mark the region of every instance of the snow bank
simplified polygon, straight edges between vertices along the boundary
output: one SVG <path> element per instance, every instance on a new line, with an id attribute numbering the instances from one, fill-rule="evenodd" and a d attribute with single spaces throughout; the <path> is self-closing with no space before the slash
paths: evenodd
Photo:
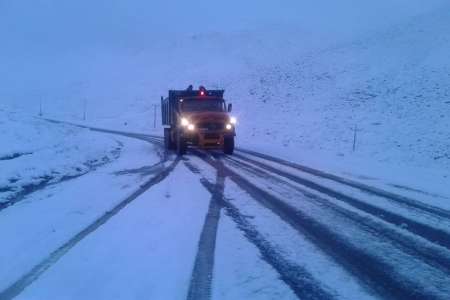
<path id="1" fill-rule="evenodd" d="M 86 173 L 101 165 L 111 162 L 119 156 L 122 144 L 109 137 L 71 126 L 55 125 L 40 119 L 27 117 L 16 113 L 8 113 L 0 111 L 0 134 L 3 146 L 0 150 L 0 189 L 1 193 L 0 202 L 5 202 L 37 189 L 42 185 L 54 183 L 69 179 Z"/>

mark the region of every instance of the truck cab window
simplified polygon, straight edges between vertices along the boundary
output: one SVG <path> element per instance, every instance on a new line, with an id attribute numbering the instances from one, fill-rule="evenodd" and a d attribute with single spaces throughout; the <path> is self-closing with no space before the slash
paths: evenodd
<path id="1" fill-rule="evenodd" d="M 203 111 L 218 112 L 224 112 L 225 110 L 225 102 L 222 100 L 212 100 L 210 99 L 200 100 L 194 99 L 196 100 L 186 100 L 182 103 L 180 105 L 180 110 L 183 112 L 199 112 Z"/>

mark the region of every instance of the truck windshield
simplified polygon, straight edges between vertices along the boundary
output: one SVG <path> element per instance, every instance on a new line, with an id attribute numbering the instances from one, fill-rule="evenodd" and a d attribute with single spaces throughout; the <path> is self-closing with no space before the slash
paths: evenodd
<path id="1" fill-rule="evenodd" d="M 185 100 L 181 105 L 181 110 L 184 112 L 195 112 L 208 111 L 221 112 L 225 111 L 225 104 L 224 100 L 220 99 L 221 100 L 215 99 L 207 99 L 203 100 Z"/>

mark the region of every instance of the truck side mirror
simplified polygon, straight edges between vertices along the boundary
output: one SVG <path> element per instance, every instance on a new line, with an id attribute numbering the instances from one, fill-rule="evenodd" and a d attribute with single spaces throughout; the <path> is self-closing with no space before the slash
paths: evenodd
<path id="1" fill-rule="evenodd" d="M 227 109 L 228 112 L 231 112 L 232 110 L 232 105 L 233 104 L 229 103 Z"/>

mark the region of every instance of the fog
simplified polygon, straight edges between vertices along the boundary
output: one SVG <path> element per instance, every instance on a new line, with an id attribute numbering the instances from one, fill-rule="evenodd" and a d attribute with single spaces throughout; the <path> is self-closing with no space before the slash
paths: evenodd
<path id="1" fill-rule="evenodd" d="M 443 2 L 442 0 L 423 1 L 419 0 L 386 0 L 376 1 L 364 0 L 360 1 L 348 0 L 335 1 L 331 0 L 308 1 L 302 0 L 287 0 L 283 1 L 257 0 L 241 1 L 237 0 L 219 1 L 194 0 L 190 1 L 170 0 L 107 0 L 88 1 L 84 0 L 73 1 L 37 0 L 32 1 L 18 0 L 1 0 L 0 5 L 0 33 L 4 44 L 3 50 L 19 51 L 28 46 L 49 48 L 72 47 L 94 44 L 114 44 L 118 46 L 131 41 L 138 43 L 158 42 L 162 37 L 210 32 L 230 32 L 271 28 L 278 26 L 296 28 L 313 32 L 341 35 L 345 37 L 361 34 L 369 30 L 376 30 L 409 17 L 426 12 Z"/>

